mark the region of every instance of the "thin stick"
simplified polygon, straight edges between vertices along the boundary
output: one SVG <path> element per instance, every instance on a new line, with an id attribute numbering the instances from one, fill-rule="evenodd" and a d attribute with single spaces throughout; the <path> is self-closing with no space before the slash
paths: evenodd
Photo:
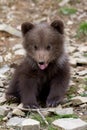
<path id="1" fill-rule="evenodd" d="M 48 124 L 48 123 L 46 119 L 42 113 L 41 113 L 40 109 L 31 109 L 23 108 L 17 107 L 19 108 L 13 107 L 8 106 L 10 107 L 7 108 L 15 109 L 19 109 L 23 111 L 28 111 L 37 112 L 41 117 L 46 124 L 47 126 Z M 42 108 L 41 110 L 43 110 Z"/>
<path id="2" fill-rule="evenodd" d="M 42 118 L 43 120 L 46 124 L 47 126 L 49 124 L 46 119 L 40 111 L 40 109 L 36 109 L 38 113 Z"/>

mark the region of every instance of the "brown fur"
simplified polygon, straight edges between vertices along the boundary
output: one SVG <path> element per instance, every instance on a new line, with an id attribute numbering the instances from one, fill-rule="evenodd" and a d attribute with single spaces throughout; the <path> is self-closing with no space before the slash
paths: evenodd
<path id="1" fill-rule="evenodd" d="M 69 66 L 67 56 L 64 49 L 64 37 L 63 39 L 64 27 L 63 22 L 59 20 L 56 20 L 50 25 L 46 23 L 42 23 L 37 25 L 34 25 L 30 23 L 23 23 L 22 25 L 23 41 L 23 45 L 26 51 L 26 56 L 24 60 L 25 61 L 21 63 L 16 70 L 12 80 L 8 89 L 6 93 L 6 98 L 8 99 L 12 97 L 13 96 L 18 98 L 20 102 L 22 102 L 24 107 L 29 107 L 34 108 L 39 107 L 39 103 L 42 102 L 46 103 L 46 106 L 49 107 L 53 107 L 59 104 L 62 100 L 68 87 L 70 74 L 69 73 Z M 42 64 L 43 61 L 43 66 Z"/>

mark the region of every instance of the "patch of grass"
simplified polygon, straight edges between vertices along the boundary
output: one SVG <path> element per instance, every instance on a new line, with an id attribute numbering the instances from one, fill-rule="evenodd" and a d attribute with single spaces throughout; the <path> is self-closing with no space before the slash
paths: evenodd
<path id="1" fill-rule="evenodd" d="M 3 121 L 3 117 L 4 116 L 0 115 L 0 122 Z"/>
<path id="2" fill-rule="evenodd" d="M 87 94 L 83 93 L 84 94 L 80 94 L 80 96 L 85 97 L 87 97 Z"/>
<path id="3" fill-rule="evenodd" d="M 84 88 L 85 91 L 87 91 L 87 84 Z"/>
<path id="4" fill-rule="evenodd" d="M 59 119 L 59 115 L 53 114 L 52 114 L 48 116 L 47 115 L 46 119 L 49 123 L 50 125 L 54 120 Z"/>
<path id="5" fill-rule="evenodd" d="M 49 125 L 47 130 L 57 130 L 59 129 L 55 128 L 54 127 Z"/>
<path id="6" fill-rule="evenodd" d="M 80 96 L 85 97 L 87 97 L 87 78 L 84 79 L 83 89 L 84 87 L 84 91 L 81 95 L 80 93 Z"/>
<path id="7" fill-rule="evenodd" d="M 77 93 L 77 89 L 79 89 L 75 86 L 71 86 L 73 87 L 70 87 L 67 93 L 67 95 L 69 99 L 73 98 L 76 93 Z"/>
<path id="8" fill-rule="evenodd" d="M 41 117 L 38 113 L 29 113 L 31 114 L 27 116 L 29 117 L 36 120 L 40 122 L 41 128 L 42 129 L 53 130 L 57 130 L 56 127 L 53 126 L 52 123 L 54 120 L 64 118 L 76 118 L 78 117 L 74 114 L 60 115 L 52 114 L 52 113 L 48 116 L 45 117 L 49 125 L 46 125 L 42 118 Z"/>
<path id="9" fill-rule="evenodd" d="M 30 117 L 33 119 L 34 119 L 40 122 L 41 126 L 41 127 L 45 128 L 46 126 L 45 122 L 42 120 L 41 116 L 37 113 L 31 113 Z"/>
<path id="10" fill-rule="evenodd" d="M 86 57 L 87 57 L 87 53 L 84 53 L 83 56 Z"/>
<path id="11" fill-rule="evenodd" d="M 87 82 L 87 78 L 85 78 L 86 83 Z"/>
<path id="12" fill-rule="evenodd" d="M 36 120 L 39 121 L 42 129 L 53 130 L 57 130 L 51 123 L 56 119 L 57 119 L 57 117 L 55 118 L 54 114 L 52 117 L 48 117 L 47 115 L 46 120 L 48 121 L 49 125 L 47 126 L 41 117 L 38 113 L 32 113 L 30 116 L 31 118 Z"/>
<path id="13" fill-rule="evenodd" d="M 58 115 L 54 113 L 51 113 L 44 118 L 47 120 L 47 121 L 49 125 L 46 125 L 42 118 L 39 114 L 35 112 L 31 112 L 28 116 L 27 114 L 28 117 L 36 120 L 39 121 L 42 129 L 53 130 L 57 130 L 56 127 L 55 128 L 52 124 L 53 121 L 58 119 L 65 118 L 78 118 L 76 114 L 70 114 L 62 115 Z"/>
<path id="14" fill-rule="evenodd" d="M 64 118 L 78 118 L 77 115 L 73 114 L 68 114 L 64 115 L 58 115 L 59 117 L 59 119 Z"/>
<path id="15" fill-rule="evenodd" d="M 60 12 L 65 15 L 71 15 L 76 13 L 77 11 L 75 8 L 63 7 L 61 9 L 60 7 Z"/>
<path id="16" fill-rule="evenodd" d="M 77 115 L 73 114 L 67 114 L 65 115 L 55 115 L 47 116 L 46 118 L 49 123 L 48 129 L 46 130 L 59 130 L 55 128 L 53 128 L 55 127 L 51 125 L 54 120 L 64 118 L 78 118 Z"/>
<path id="17" fill-rule="evenodd" d="M 79 26 L 77 30 L 77 37 L 81 38 L 79 37 L 83 36 L 87 36 L 87 22 L 82 22 Z"/>

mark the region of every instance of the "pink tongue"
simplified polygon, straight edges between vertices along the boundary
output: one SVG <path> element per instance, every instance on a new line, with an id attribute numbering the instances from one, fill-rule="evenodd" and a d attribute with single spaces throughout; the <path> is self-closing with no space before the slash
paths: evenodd
<path id="1" fill-rule="evenodd" d="M 38 65 L 41 70 L 44 70 L 48 65 L 49 64 L 45 64 L 41 65 Z"/>

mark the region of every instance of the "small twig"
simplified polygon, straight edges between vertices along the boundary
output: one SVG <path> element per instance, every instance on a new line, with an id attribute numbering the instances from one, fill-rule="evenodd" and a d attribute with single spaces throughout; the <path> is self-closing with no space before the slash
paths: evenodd
<path id="1" fill-rule="evenodd" d="M 20 107 L 15 107 L 7 106 L 7 108 L 14 109 L 19 109 L 23 111 L 30 111 L 37 112 L 37 109 L 26 108 Z M 43 110 L 47 111 L 50 109 L 47 108 L 39 108 L 40 111 L 45 111 Z"/>
<path id="2" fill-rule="evenodd" d="M 36 109 L 39 115 L 41 116 L 43 120 L 46 124 L 47 126 L 48 124 L 48 123 L 46 119 L 40 111 L 40 109 Z"/>
<path id="3" fill-rule="evenodd" d="M 68 102 L 64 104 L 63 103 L 62 107 L 66 107 L 72 105 L 72 102 Z"/>
<path id="4" fill-rule="evenodd" d="M 46 119 L 42 113 L 40 112 L 44 109 L 31 109 L 23 108 L 17 107 L 19 108 L 13 107 L 8 106 L 10 107 L 7 108 L 14 109 L 19 109 L 23 111 L 27 111 L 28 113 L 28 111 L 37 112 L 41 117 L 46 124 L 47 126 L 48 124 L 48 123 Z"/>

